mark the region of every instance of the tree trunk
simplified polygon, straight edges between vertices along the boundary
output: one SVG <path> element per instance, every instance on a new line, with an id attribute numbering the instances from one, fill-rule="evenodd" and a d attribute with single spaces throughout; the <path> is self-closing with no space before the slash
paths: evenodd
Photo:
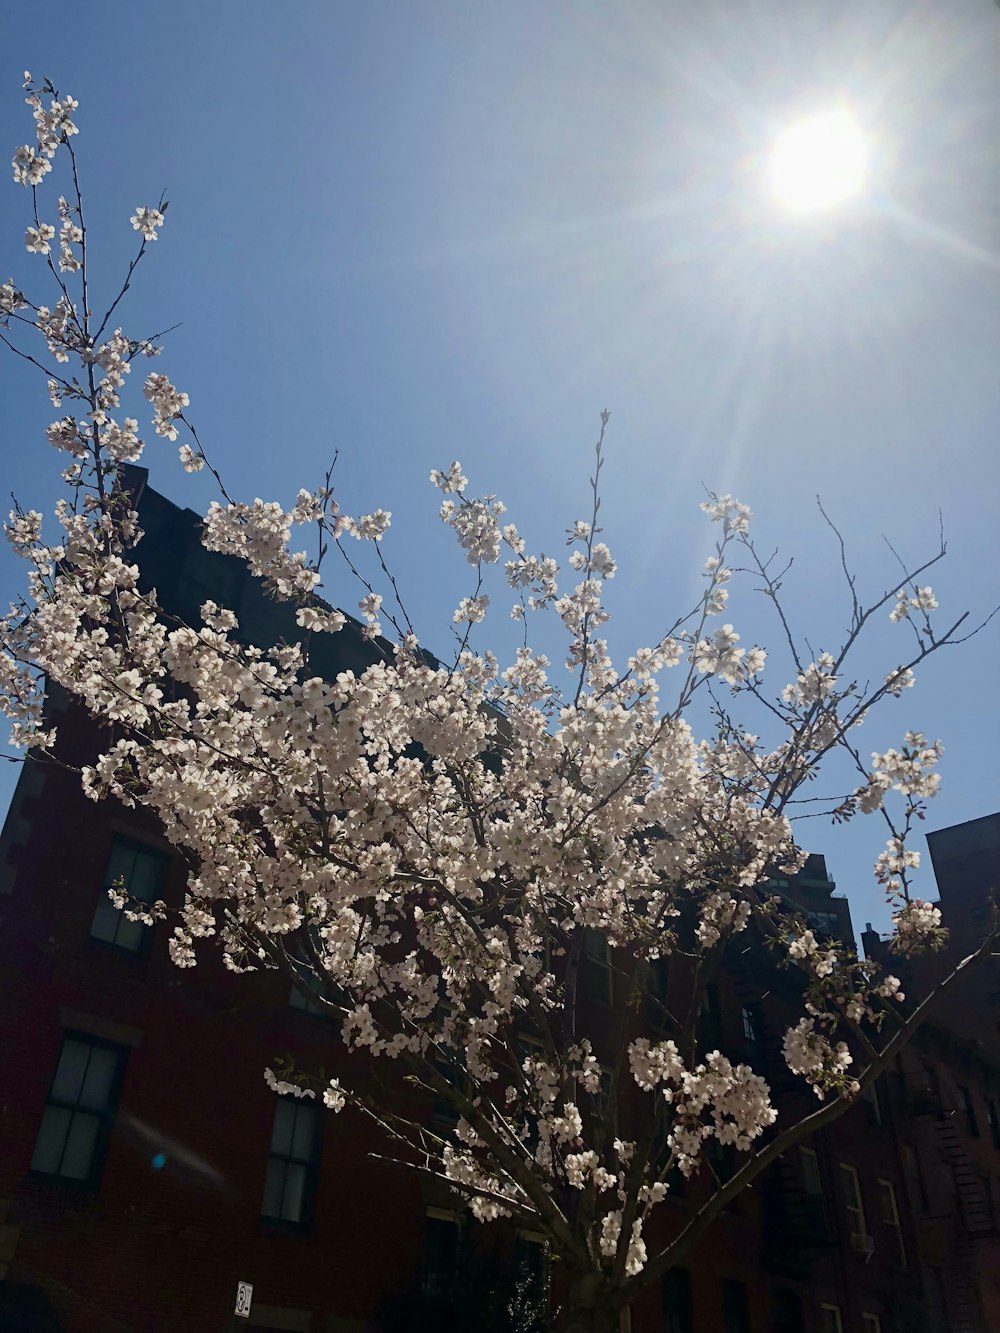
<path id="1" fill-rule="evenodd" d="M 567 1318 L 564 1333 L 619 1333 L 620 1322 L 618 1306 L 602 1283 L 600 1277 L 593 1272 L 571 1277 L 567 1294 Z"/>

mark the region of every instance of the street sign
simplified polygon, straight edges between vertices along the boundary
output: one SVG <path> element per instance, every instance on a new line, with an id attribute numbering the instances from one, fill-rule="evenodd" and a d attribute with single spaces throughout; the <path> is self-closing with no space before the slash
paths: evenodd
<path id="1" fill-rule="evenodd" d="M 237 1288 L 235 1311 L 236 1316 L 245 1318 L 249 1318 L 251 1306 L 252 1293 L 253 1289 L 252 1284 L 240 1281 Z"/>

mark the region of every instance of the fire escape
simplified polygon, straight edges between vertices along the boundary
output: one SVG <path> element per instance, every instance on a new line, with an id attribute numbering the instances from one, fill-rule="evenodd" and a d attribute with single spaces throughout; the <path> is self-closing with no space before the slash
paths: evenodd
<path id="1" fill-rule="evenodd" d="M 977 1173 L 970 1161 L 964 1145 L 958 1111 L 944 1108 L 932 1077 L 928 1074 L 907 1083 L 905 1102 L 910 1115 L 931 1124 L 934 1153 L 947 1169 L 954 1186 L 955 1211 L 935 1219 L 950 1224 L 950 1270 L 948 1284 L 949 1316 L 947 1327 L 954 1333 L 985 1333 L 979 1290 L 979 1246 L 982 1241 L 996 1237 L 998 1233 L 993 1201 L 984 1178 Z"/>

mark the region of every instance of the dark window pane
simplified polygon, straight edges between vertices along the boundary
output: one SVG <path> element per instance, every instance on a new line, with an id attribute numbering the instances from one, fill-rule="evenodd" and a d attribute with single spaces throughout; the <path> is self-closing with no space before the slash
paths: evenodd
<path id="1" fill-rule="evenodd" d="M 283 1155 L 287 1157 L 292 1155 L 291 1149 L 295 1118 L 295 1103 L 289 1098 L 282 1098 L 277 1102 L 271 1144 L 271 1153 Z"/>
<path id="2" fill-rule="evenodd" d="M 451 1289 L 457 1272 L 458 1257 L 459 1223 L 453 1219 L 429 1216 L 425 1220 L 425 1244 L 424 1283 L 426 1291 L 435 1295 L 445 1294 Z"/>
<path id="3" fill-rule="evenodd" d="M 310 1160 L 312 1153 L 314 1122 L 314 1113 L 312 1107 L 300 1105 L 294 1108 L 294 1124 L 290 1156 L 303 1161 Z"/>
<path id="4" fill-rule="evenodd" d="M 73 1113 L 59 1174 L 70 1179 L 86 1180 L 91 1173 L 100 1125 L 100 1120 L 98 1116 L 82 1112 Z"/>
<path id="5" fill-rule="evenodd" d="M 44 1112 L 31 1164 L 31 1170 L 57 1175 L 63 1154 L 73 1112 L 63 1107 L 47 1106 Z"/>
<path id="6" fill-rule="evenodd" d="M 138 952 L 144 943 L 146 928 L 142 923 L 127 920 L 123 912 L 116 908 L 108 896 L 107 890 L 114 885 L 121 886 L 130 897 L 149 903 L 157 897 L 165 866 L 165 858 L 158 853 L 145 849 L 125 839 L 115 838 L 111 850 L 103 888 L 97 903 L 91 929 L 92 936 L 131 952 Z"/>
<path id="7" fill-rule="evenodd" d="M 162 870 L 162 857 L 137 849 L 135 853 L 132 872 L 128 882 L 128 889 L 132 896 L 148 903 L 156 898 Z"/>
<path id="8" fill-rule="evenodd" d="M 114 1078 L 117 1067 L 117 1056 L 112 1050 L 102 1047 L 92 1047 L 85 1077 L 78 1101 L 79 1105 L 88 1109 L 97 1111 L 105 1109 L 110 1102 Z"/>
<path id="9" fill-rule="evenodd" d="M 113 1048 L 75 1036 L 66 1036 L 63 1041 L 47 1105 L 43 1113 L 32 1161 L 32 1170 L 79 1181 L 90 1180 L 94 1175 L 103 1129 L 110 1124 L 121 1053 Z"/>
<path id="10" fill-rule="evenodd" d="M 91 936 L 109 943 L 115 943 L 119 925 L 123 919 L 121 913 L 113 904 L 106 891 L 102 889 L 98 901 L 90 931 Z"/>
<path id="11" fill-rule="evenodd" d="M 724 1333 L 750 1333 L 750 1323 L 747 1290 L 743 1283 L 733 1280 L 724 1280 L 722 1285 Z"/>
<path id="12" fill-rule="evenodd" d="M 283 1197 L 280 1216 L 282 1220 L 297 1223 L 303 1220 L 307 1171 L 305 1164 L 290 1161 L 286 1167 Z"/>
<path id="13" fill-rule="evenodd" d="M 318 1143 L 318 1112 L 312 1104 L 298 1102 L 289 1096 L 277 1100 L 261 1212 L 264 1217 L 297 1225 L 306 1223 L 316 1170 Z"/>
<path id="14" fill-rule="evenodd" d="M 805 1328 L 800 1297 L 793 1291 L 786 1288 L 777 1288 L 773 1294 L 774 1333 L 803 1333 Z"/>
<path id="15" fill-rule="evenodd" d="M 50 1100 L 75 1106 L 79 1098 L 86 1074 L 92 1048 L 90 1045 L 73 1039 L 66 1039 L 63 1045 L 52 1086 Z"/>
<path id="16" fill-rule="evenodd" d="M 286 1163 L 283 1159 L 269 1158 L 267 1166 L 262 1213 L 265 1217 L 280 1218 L 284 1186 Z"/>
<path id="17" fill-rule="evenodd" d="M 664 1320 L 664 1333 L 693 1333 L 693 1310 L 689 1270 L 676 1268 L 671 1270 L 664 1276 L 662 1284 L 662 1309 Z"/>

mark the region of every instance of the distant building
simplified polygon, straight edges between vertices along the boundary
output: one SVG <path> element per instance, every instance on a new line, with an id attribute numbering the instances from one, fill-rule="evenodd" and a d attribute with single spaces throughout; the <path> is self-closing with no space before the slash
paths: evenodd
<path id="1" fill-rule="evenodd" d="M 323 1116 L 313 1104 L 274 1097 L 261 1075 L 277 1054 L 293 1053 L 302 1066 L 337 1068 L 339 1037 L 313 1003 L 273 972 L 235 978 L 210 954 L 190 973 L 169 963 L 164 935 L 127 923 L 104 892 L 121 875 L 137 896 L 181 898 L 187 872 L 147 812 L 87 802 L 72 774 L 55 765 L 24 768 L 0 844 L 0 1329 L 84 1333 L 220 1333 L 237 1328 L 352 1333 L 457 1327 L 454 1312 L 484 1309 L 511 1274 L 528 1273 L 537 1293 L 549 1280 L 544 1249 L 531 1234 L 497 1233 L 485 1258 L 478 1247 L 489 1232 L 462 1223 L 457 1199 L 446 1189 L 368 1158 L 385 1144 L 355 1118 Z M 961 1008 L 943 1013 L 870 1097 L 812 1141 L 792 1150 L 730 1207 L 682 1266 L 632 1311 L 631 1333 L 976 1333 L 1000 1329 L 996 1219 L 1000 1145 L 995 970 L 977 994 L 975 1021 Z M 145 536 L 137 553 L 145 585 L 156 584 L 164 602 L 191 616 L 208 596 L 235 608 L 248 639 L 266 643 L 291 630 L 287 609 L 263 598 L 239 562 L 203 551 L 196 518 L 145 487 L 145 473 L 134 469 Z M 707 991 L 699 1020 L 704 1040 L 763 1072 L 786 1111 L 808 1112 L 817 1100 L 783 1064 L 780 1037 L 800 998 L 794 972 L 778 970 L 749 932 L 746 948 Z M 973 941 L 995 857 L 999 816 L 930 838 L 944 906 L 956 919 L 955 940 Z M 811 856 L 800 875 L 772 881 L 774 892 L 804 912 L 816 930 L 852 941 L 850 914 L 819 856 Z M 595 1030 L 614 1018 L 615 998 L 609 947 L 596 932 L 588 941 L 584 986 Z M 96 739 L 89 722 L 54 691 L 49 705 L 59 716 L 59 754 L 72 764 L 89 761 Z M 332 640 L 324 672 L 363 667 L 376 651 L 353 624 Z M 663 1235 L 679 1228 L 708 1185 L 697 1178 L 678 1188 L 654 1217 Z M 655 1031 L 658 1001 L 685 981 L 681 963 L 658 971 L 647 1017 Z M 410 1111 L 446 1126 L 445 1111 L 401 1087 Z M 250 1320 L 234 1317 L 237 1283 L 253 1284 Z M 733 1164 L 723 1151 L 712 1164 L 723 1177 Z"/>

